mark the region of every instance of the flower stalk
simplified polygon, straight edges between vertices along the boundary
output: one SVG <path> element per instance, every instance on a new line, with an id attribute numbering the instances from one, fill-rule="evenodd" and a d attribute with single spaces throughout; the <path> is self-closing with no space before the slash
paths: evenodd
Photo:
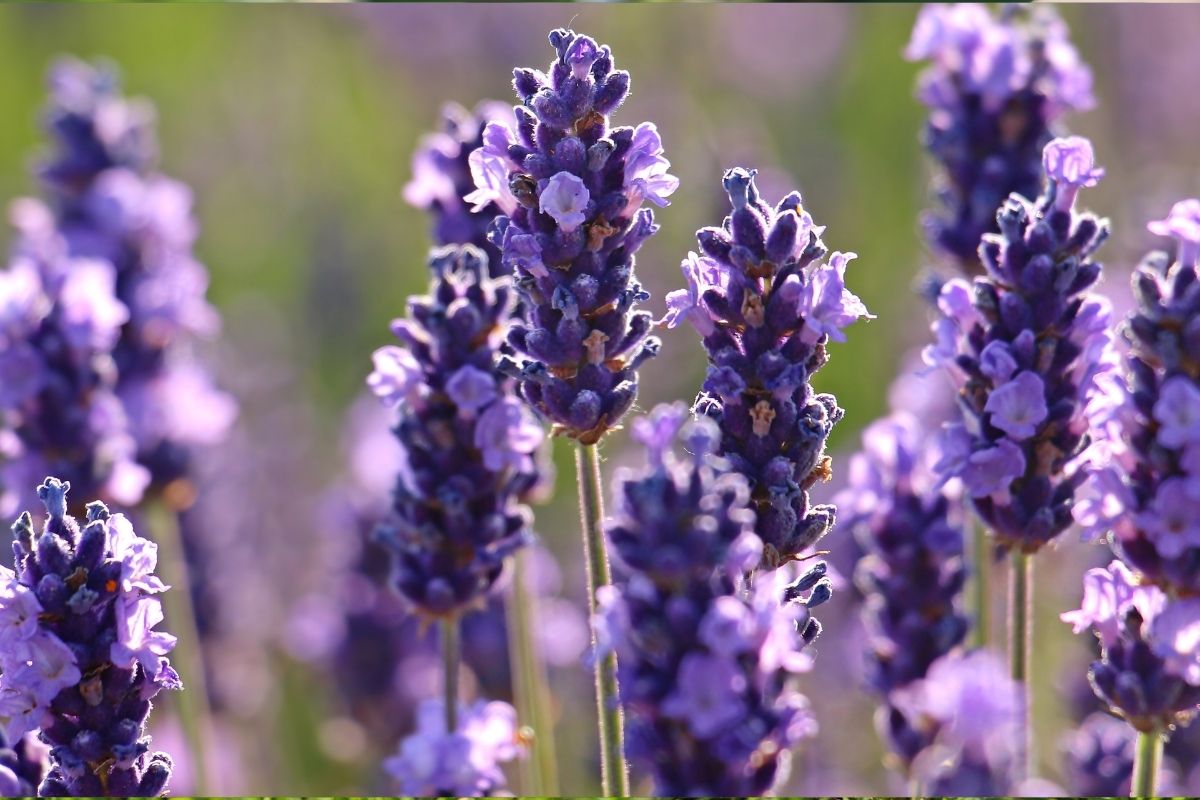
<path id="1" fill-rule="evenodd" d="M 523 551 L 514 556 L 512 593 L 508 607 L 511 664 L 518 717 L 533 730 L 534 736 L 531 747 L 531 757 L 524 762 L 525 792 L 538 796 L 554 796 L 559 794 L 552 700 L 546 667 L 534 633 L 537 623 L 536 601 L 528 587 L 529 574 L 528 553 Z"/>
<path id="2" fill-rule="evenodd" d="M 1163 737 L 1156 731 L 1144 731 L 1138 733 L 1136 756 L 1130 797 L 1141 798 L 1149 798 L 1157 795 L 1157 784 L 1163 752 Z"/>

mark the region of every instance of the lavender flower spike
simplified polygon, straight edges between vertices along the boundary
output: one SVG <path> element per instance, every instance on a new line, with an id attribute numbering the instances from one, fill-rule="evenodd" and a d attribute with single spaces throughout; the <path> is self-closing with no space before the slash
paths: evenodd
<path id="1" fill-rule="evenodd" d="M 1096 695 L 1139 732 L 1160 733 L 1191 722 L 1200 710 L 1200 598 L 1171 599 L 1157 586 L 1138 584 L 1137 576 L 1118 560 L 1105 569 L 1091 569 L 1085 576 L 1081 609 L 1061 615 L 1063 620 L 1073 625 L 1076 634 L 1091 629 L 1100 641 L 1101 657 L 1090 667 L 1089 678 Z"/>
<path id="2" fill-rule="evenodd" d="M 162 690 L 183 688 L 166 655 L 175 647 L 175 637 L 154 629 L 163 617 L 158 595 L 168 588 L 153 574 L 157 560 L 157 545 L 138 536 L 124 515 L 110 515 L 103 503 L 89 503 L 83 528 L 66 510 L 69 485 L 48 477 L 37 491 L 48 512 L 40 534 L 36 534 L 28 511 L 13 525 L 16 572 L 0 567 L 0 717 L 6 720 L 5 734 L 11 741 L 36 728 L 50 747 L 51 768 L 38 790 L 41 796 L 151 796 L 164 794 L 173 764 L 165 753 L 152 752 L 144 730 L 152 699 Z"/>
<path id="3" fill-rule="evenodd" d="M 926 349 L 927 362 L 944 367 L 958 384 L 962 421 L 945 426 L 942 459 L 935 467 L 942 479 L 959 478 L 975 509 L 1004 549 L 1031 554 L 1070 526 L 1076 491 L 1087 474 L 1078 458 L 1088 427 L 1084 403 L 1098 379 L 1110 366 L 1109 301 L 1088 291 L 1100 277 L 1101 267 L 1091 258 L 1108 234 L 1107 222 L 1063 206 L 1058 200 L 1095 181 L 1090 144 L 1081 138 L 1052 140 L 1045 151 L 1046 191 L 1036 203 L 1014 193 L 997 213 L 1000 233 L 984 235 L 979 254 L 987 272 L 971 285 L 958 278 L 944 285 L 937 303 L 944 316 L 933 325 L 940 345 Z"/>
<path id="4" fill-rule="evenodd" d="M 471 153 L 484 145 L 484 131 L 489 123 L 501 120 L 510 114 L 510 107 L 498 101 L 483 101 L 470 111 L 456 104 L 447 104 L 442 111 L 443 129 L 423 138 L 413 157 L 411 181 L 404 187 L 404 197 L 412 205 L 428 212 L 431 217 L 434 241 L 437 245 L 472 244 L 486 252 L 492 277 L 510 273 L 502 264 L 499 250 L 488 241 L 487 232 L 493 219 L 503 213 L 498 205 L 490 201 L 475 210 L 465 198 L 476 190 L 469 160 Z"/>
<path id="5" fill-rule="evenodd" d="M 995 211 L 1012 192 L 1031 198 L 1040 190 L 1042 149 L 1058 131 L 1064 113 L 1092 108 L 1092 75 L 1069 40 L 1066 26 L 1052 9 L 1004 10 L 997 19 L 983 4 L 928 4 L 920 12 L 905 54 L 908 59 L 932 62 L 921 76 L 917 95 L 931 111 L 922 137 L 925 146 L 941 168 L 937 189 L 940 211 L 927 213 L 924 222 L 930 242 L 953 259 L 969 274 L 979 271 L 977 250 L 982 234 L 996 231 Z"/>
<path id="6" fill-rule="evenodd" d="M 806 700 L 789 686 L 791 674 L 811 668 L 807 646 L 821 630 L 809 611 L 831 596 L 824 563 L 816 564 L 792 586 L 780 587 L 777 573 L 759 576 L 753 587 L 745 586 L 744 575 L 760 561 L 762 543 L 754 533 L 747 482 L 712 455 L 721 436 L 714 421 L 702 418 L 686 424 L 687 410 L 681 404 L 656 408 L 649 417 L 636 420 L 633 434 L 646 447 L 646 468 L 621 473 L 617 479 L 618 504 L 608 534 L 617 555 L 614 586 L 602 588 L 599 621 L 602 642 L 619 653 L 621 697 L 627 712 L 627 753 L 633 765 L 651 773 L 656 796 L 759 795 L 767 792 L 785 776 L 789 749 L 816 730 Z M 676 456 L 678 440 L 690 455 Z"/>
<path id="7" fill-rule="evenodd" d="M 1149 224 L 1152 232 L 1174 236 L 1178 243 L 1174 261 L 1164 253 L 1151 253 L 1136 270 L 1132 284 L 1137 305 L 1122 330 L 1131 347 L 1118 372 L 1107 373 L 1088 403 L 1096 440 L 1088 454 L 1092 474 L 1074 516 L 1090 535 L 1108 537 L 1116 553 L 1150 582 L 1162 585 L 1175 595 L 1192 594 L 1200 590 L 1200 377 L 1195 366 L 1200 360 L 1200 286 L 1195 255 L 1200 249 L 1200 200 L 1177 202 L 1166 220 Z"/>
<path id="8" fill-rule="evenodd" d="M 478 210 L 493 202 L 505 213 L 495 221 L 490 240 L 501 250 L 504 270 L 515 273 L 523 299 L 524 322 L 515 324 L 508 337 L 519 358 L 503 360 L 504 369 L 519 378 L 522 396 L 541 414 L 553 422 L 557 432 L 591 445 L 619 423 L 636 398 L 638 365 L 658 353 L 659 341 L 650 335 L 651 315 L 634 308 L 649 297 L 634 278 L 634 253 L 658 228 L 645 201 L 664 207 L 679 181 L 669 174 L 660 136 L 652 123 L 610 129 L 609 116 L 629 93 L 629 73 L 615 70 L 611 52 L 588 37 L 560 28 L 549 35 L 557 56 L 547 75 L 532 69 L 516 69 L 513 84 L 523 105 L 516 107 L 514 129 L 493 121 L 484 131 L 483 146 L 469 157 L 477 188 L 467 199 Z"/>
<path id="9" fill-rule="evenodd" d="M 404 453 L 395 486 L 391 514 L 376 534 L 393 555 L 393 580 L 400 593 L 419 611 L 430 616 L 450 617 L 479 604 L 498 578 L 505 558 L 530 541 L 531 514 L 519 500 L 538 480 L 533 455 L 543 438 L 542 428 L 514 395 L 513 381 L 495 372 L 495 358 L 514 297 L 507 281 L 488 278 L 486 258 L 477 248 L 468 245 L 434 250 L 430 262 L 434 275 L 429 295 L 409 300 L 409 319 L 394 321 L 392 328 L 404 347 L 388 346 L 376 351 L 369 386 L 386 404 L 397 408 L 394 431 Z"/>
<path id="10" fill-rule="evenodd" d="M 696 233 L 702 255 L 690 254 L 682 268 L 689 288 L 670 293 L 665 323 L 671 328 L 687 319 L 702 336 L 710 367 L 693 412 L 717 420 L 722 433 L 720 455 L 749 480 L 758 533 L 764 544 L 764 567 L 772 568 L 803 553 L 833 527 L 835 507 L 810 504 L 808 491 L 816 482 L 830 478 L 830 459 L 824 454 L 828 434 L 844 414 L 831 394 L 814 394 L 809 378 L 827 362 L 826 342 L 844 340 L 843 328 L 860 318 L 872 318 L 859 299 L 846 288 L 844 272 L 854 253 L 834 253 L 825 261 L 827 250 L 798 193 L 791 193 L 772 208 L 759 197 L 752 172 L 739 168 L 726 171 L 723 182 L 734 210 L 721 228 L 703 228 Z"/>

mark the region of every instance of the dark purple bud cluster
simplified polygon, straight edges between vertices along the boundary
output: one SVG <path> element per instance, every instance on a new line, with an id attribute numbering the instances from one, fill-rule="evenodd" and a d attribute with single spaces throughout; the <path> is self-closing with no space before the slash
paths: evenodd
<path id="1" fill-rule="evenodd" d="M 1067 27 L 1052 10 L 1043 7 L 1031 12 L 1007 8 L 998 18 L 984 5 L 963 3 L 927 5 L 922 9 L 905 54 L 909 60 L 928 60 L 932 63 L 921 75 L 917 96 L 931 109 L 923 134 L 923 143 L 941 168 L 936 188 L 940 207 L 923 218 L 929 241 L 968 273 L 979 272 L 978 245 L 983 234 L 997 231 L 995 211 L 1012 192 L 1031 198 L 1040 191 L 1042 149 L 1059 130 L 1059 119 L 1068 111 L 1087 110 L 1093 106 L 1091 73 L 1070 42 Z"/>
<path id="2" fill-rule="evenodd" d="M 1084 138 L 1052 140 L 1045 152 L 1047 190 L 1035 203 L 1013 194 L 997 213 L 1001 233 L 985 235 L 979 253 L 987 272 L 970 283 L 960 278 L 945 283 L 937 302 L 943 316 L 933 325 L 938 343 L 925 349 L 928 363 L 945 367 L 958 386 L 962 420 L 946 426 L 937 470 L 943 480 L 959 478 L 974 507 L 1002 549 L 1034 553 L 1070 526 L 1076 491 L 1086 475 L 1077 458 L 1087 442 L 1086 400 L 1099 375 L 1109 368 L 1111 306 L 1106 299 L 1089 291 L 1100 277 L 1101 266 L 1091 258 L 1108 234 L 1107 222 L 1072 208 L 1079 188 L 1094 185 L 1103 172 L 1094 168 L 1091 144 Z"/>
<path id="3" fill-rule="evenodd" d="M 0 731 L 0 797 L 30 797 L 36 795 L 37 789 L 41 783 L 46 768 L 44 747 L 37 743 L 28 735 L 16 739 L 11 746 L 4 734 Z"/>
<path id="4" fill-rule="evenodd" d="M 392 513 L 376 534 L 393 555 L 393 581 L 400 592 L 418 611 L 431 616 L 455 615 L 480 604 L 500 575 L 505 558 L 531 540 L 531 514 L 520 501 L 537 481 L 538 472 L 533 455 L 543 440 L 543 430 L 514 393 L 513 381 L 496 372 L 496 356 L 514 297 L 508 281 L 489 278 L 483 252 L 469 245 L 435 250 L 430 263 L 434 275 L 429 295 L 409 299 L 409 319 L 393 321 L 392 330 L 403 345 L 377 349 L 369 385 L 386 405 L 397 407 L 394 431 L 402 450 L 402 463 L 394 489 Z"/>
<path id="5" fill-rule="evenodd" d="M 649 297 L 634 278 L 634 253 L 658 228 L 645 200 L 664 207 L 679 181 L 668 173 L 661 140 L 653 123 L 642 123 L 636 128 L 610 127 L 609 116 L 629 93 L 629 73 L 615 70 L 611 52 L 588 37 L 560 28 L 549 35 L 557 56 L 547 74 L 529 68 L 514 71 L 514 88 L 523 105 L 516 107 L 514 128 L 493 121 L 485 129 L 483 146 L 470 156 L 477 189 L 467 199 L 479 210 L 494 202 L 501 209 L 490 238 L 501 251 L 504 272 L 515 273 L 522 300 L 524 321 L 513 326 L 508 339 L 519 358 L 505 359 L 504 368 L 519 379 L 521 393 L 533 408 L 554 423 L 556 431 L 587 444 L 595 443 L 623 417 L 636 398 L 638 365 L 658 353 L 659 341 L 650 335 L 653 324 L 650 314 L 634 309 Z"/>
<path id="6" fill-rule="evenodd" d="M 601 643 L 614 648 L 619 656 L 621 697 L 626 710 L 626 750 L 631 763 L 651 773 L 658 796 L 759 795 L 769 791 L 784 776 L 790 749 L 816 729 L 805 699 L 790 686 L 792 674 L 809 669 L 812 661 L 805 649 L 821 630 L 809 611 L 831 597 L 824 563 L 818 563 L 791 585 L 784 584 L 782 571 L 756 574 L 752 587 L 745 578 L 760 562 L 762 543 L 753 532 L 753 516 L 745 480 L 713 456 L 720 435 L 714 422 L 704 418 L 685 424 L 687 411 L 682 404 L 658 407 L 649 417 L 635 421 L 634 434 L 647 448 L 647 467 L 617 476 L 617 507 L 607 531 L 617 557 L 614 585 L 600 589 Z M 680 458 L 674 452 L 677 438 L 691 454 Z"/>
<path id="7" fill-rule="evenodd" d="M 12 740 L 35 728 L 50 747 L 51 768 L 38 790 L 42 796 L 152 796 L 164 793 L 173 765 L 166 753 L 152 752 L 144 731 L 152 700 L 162 689 L 181 689 L 181 682 L 165 656 L 175 645 L 175 637 L 153 629 L 163 618 L 160 600 L 155 596 L 168 588 L 153 574 L 157 561 L 157 545 L 138 536 L 123 515 L 110 515 L 103 503 L 89 503 L 83 528 L 66 510 L 69 485 L 49 477 L 37 490 L 48 512 L 40 535 L 27 511 L 13 525 L 16 572 L 0 567 L 0 666 L 0 715 L 7 720 L 6 735 Z"/>
<path id="8" fill-rule="evenodd" d="M 772 208 L 758 195 L 753 172 L 738 168 L 725 172 L 724 185 L 734 210 L 721 227 L 702 228 L 696 235 L 703 255 L 690 254 L 681 266 L 689 288 L 670 293 L 665 323 L 672 328 L 686 319 L 702 336 L 710 367 L 693 411 L 717 421 L 722 433 L 720 455 L 750 483 L 758 533 L 764 544 L 764 567 L 771 569 L 803 553 L 830 530 L 835 520 L 834 506 L 810 504 L 809 489 L 832 474 L 824 446 L 833 427 L 845 414 L 832 395 L 815 393 L 809 380 L 827 361 L 826 345 L 829 340 L 844 341 L 842 329 L 868 313 L 859 299 L 845 288 L 844 272 L 854 253 L 834 253 L 826 260 L 827 249 L 796 191 Z"/>

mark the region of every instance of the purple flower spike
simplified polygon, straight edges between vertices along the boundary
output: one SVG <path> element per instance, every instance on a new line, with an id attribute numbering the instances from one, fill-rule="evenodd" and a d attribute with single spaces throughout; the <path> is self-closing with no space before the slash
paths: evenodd
<path id="1" fill-rule="evenodd" d="M 842 330 L 859 318 L 871 318 L 860 300 L 845 287 L 845 269 L 853 254 L 835 253 L 825 260 L 827 250 L 796 192 L 771 207 L 759 197 L 753 172 L 738 168 L 725 172 L 724 182 L 733 210 L 723 227 L 699 229 L 696 236 L 703 255 L 690 254 L 683 268 L 689 287 L 668 296 L 668 326 L 688 319 L 702 336 L 710 367 L 693 412 L 717 421 L 722 434 L 720 455 L 753 486 L 752 503 L 757 515 L 757 533 L 764 545 L 763 567 L 772 569 L 804 552 L 830 530 L 836 513 L 832 505 L 811 505 L 808 492 L 815 483 L 830 478 L 830 459 L 823 453 L 828 435 L 844 413 L 832 395 L 814 393 L 809 378 L 827 362 L 826 342 L 844 339 Z"/>
<path id="2" fill-rule="evenodd" d="M 1101 266 L 1091 258 L 1107 236 L 1107 222 L 1057 203 L 1066 187 L 1086 185 L 1095 174 L 1088 146 L 1050 144 L 1047 163 L 1060 177 L 1049 177 L 1046 193 L 1035 202 L 1014 193 L 996 213 L 1000 233 L 985 235 L 978 251 L 987 274 L 976 278 L 969 294 L 963 281 L 947 282 L 938 304 L 944 315 L 933 325 L 939 344 L 925 351 L 927 362 L 944 367 L 959 386 L 958 399 L 963 421 L 946 426 L 942 459 L 936 468 L 943 481 L 959 478 L 975 509 L 1003 548 L 1034 552 L 1070 526 L 1076 491 L 1087 475 L 1086 463 L 1078 458 L 1089 430 L 1087 400 L 1112 365 L 1108 300 L 1089 291 L 1100 276 Z M 1088 157 L 1076 163 L 1073 159 L 1085 150 Z"/>
<path id="3" fill-rule="evenodd" d="M 1091 569 L 1085 577 L 1083 601 L 1079 610 L 1063 614 L 1061 619 L 1073 625 L 1076 634 L 1091 628 L 1099 640 L 1102 654 L 1090 667 L 1089 678 L 1096 695 L 1116 714 L 1124 718 L 1135 730 L 1149 732 L 1171 730 L 1175 725 L 1188 725 L 1200 710 L 1200 602 L 1195 599 L 1171 599 L 1158 587 L 1138 583 L 1139 577 L 1118 560 L 1105 569 Z"/>
<path id="4" fill-rule="evenodd" d="M 152 700 L 161 690 L 183 688 L 166 656 L 174 647 L 175 637 L 154 629 L 163 619 L 157 595 L 167 588 L 148 571 L 153 568 L 153 544 L 137 536 L 122 515 L 111 515 L 101 502 L 89 503 L 83 525 L 66 513 L 69 485 L 49 477 L 37 490 L 48 511 L 40 536 L 35 536 L 32 517 L 26 511 L 13 526 L 16 573 L 0 566 L 0 715 L 8 719 L 5 735 L 12 742 L 34 729 L 50 747 L 50 768 L 37 792 L 43 796 L 149 796 L 165 794 L 172 764 L 166 753 L 150 751 L 150 738 L 143 735 Z"/>
<path id="5" fill-rule="evenodd" d="M 1136 304 L 1121 329 L 1130 349 L 1118 365 L 1092 388 L 1088 410 L 1093 429 L 1093 443 L 1086 455 L 1091 476 L 1083 490 L 1087 501 L 1075 508 L 1075 517 L 1090 537 L 1107 537 L 1117 555 L 1150 582 L 1166 587 L 1174 595 L 1191 595 L 1200 590 L 1200 384 L 1194 366 L 1200 358 L 1200 300 L 1196 267 L 1162 253 L 1150 253 L 1137 268 L 1132 282 Z M 1186 208 L 1158 224 L 1162 231 L 1169 225 L 1186 230 Z"/>
<path id="6" fill-rule="evenodd" d="M 511 113 L 509 107 L 497 101 L 484 101 L 470 111 L 456 104 L 447 104 L 442 111 L 442 130 L 423 138 L 413 156 L 411 181 L 404 187 L 404 197 L 410 204 L 427 212 L 431 218 L 434 242 L 438 245 L 471 244 L 483 250 L 487 255 L 492 277 L 499 277 L 503 272 L 499 251 L 487 240 L 487 229 L 492 220 L 502 212 L 501 207 L 487 198 L 473 208 L 479 198 L 470 199 L 476 190 L 470 159 L 472 153 L 485 145 L 484 133 L 488 124 L 502 119 Z M 506 183 L 506 173 L 498 177 Z"/>
<path id="7" fill-rule="evenodd" d="M 1067 28 L 1051 9 L 1006 9 L 996 16 L 984 5 L 965 4 L 930 4 L 921 10 L 905 55 L 908 59 L 932 61 L 919 80 L 918 97 L 930 110 L 922 141 L 942 171 L 936 186 L 939 209 L 926 214 L 924 222 L 930 242 L 968 273 L 980 272 L 977 250 L 982 234 L 997 231 L 995 211 L 1012 192 L 1031 198 L 1040 189 L 1043 148 L 1056 134 L 1064 113 L 1092 108 L 1091 73 L 1069 41 Z"/>
<path id="8" fill-rule="evenodd" d="M 1043 168 L 1048 179 L 1053 182 L 1056 191 L 1055 204 L 1058 209 L 1068 211 L 1072 208 L 1076 197 L 1080 188 L 1096 186 L 1104 174 L 1104 169 L 1094 168 L 1094 153 L 1090 140 L 1079 136 L 1071 136 L 1064 138 L 1057 138 L 1048 143 L 1043 152 Z"/>
<path id="9" fill-rule="evenodd" d="M 1178 243 L 1177 261 L 1186 268 L 1195 268 L 1200 260 L 1200 199 L 1187 199 L 1175 203 L 1166 219 L 1148 223 L 1148 230 L 1156 235 L 1174 237 Z"/>
<path id="10" fill-rule="evenodd" d="M 434 276 L 429 295 L 409 300 L 409 318 L 392 326 L 404 345 L 376 352 L 376 370 L 367 381 L 386 403 L 400 399 L 393 429 L 401 446 L 403 467 L 395 486 L 391 513 L 376 535 L 393 555 L 393 581 L 403 597 L 418 611 L 429 616 L 457 615 L 478 604 L 498 580 L 505 558 L 531 540 L 531 516 L 521 500 L 539 481 L 534 455 L 544 436 L 541 426 L 514 396 L 514 382 L 496 371 L 495 361 L 514 298 L 509 281 L 489 278 L 485 254 L 471 245 L 435 250 L 430 260 Z"/>
<path id="11" fill-rule="evenodd" d="M 617 505 L 607 532 L 615 553 L 614 584 L 601 590 L 598 637 L 619 655 L 621 700 L 626 710 L 626 749 L 632 765 L 651 774 L 656 796 L 741 796 L 765 794 L 785 777 L 790 750 L 816 729 L 806 700 L 791 687 L 790 675 L 812 668 L 807 648 L 821 630 L 810 611 L 831 596 L 824 562 L 813 566 L 791 586 L 782 583 L 783 572 L 758 575 L 752 588 L 745 583 L 746 568 L 757 564 L 760 552 L 745 478 L 724 471 L 724 461 L 712 455 L 720 437 L 715 423 L 703 417 L 683 425 L 685 406 L 661 406 L 634 424 L 637 437 L 646 445 L 647 463 L 643 469 L 622 471 L 617 478 Z M 676 455 L 679 444 L 691 451 L 687 458 Z"/>
<path id="12" fill-rule="evenodd" d="M 522 397 L 562 434 L 591 445 L 619 423 L 636 398 L 639 365 L 658 353 L 659 339 L 650 336 L 651 316 L 634 308 L 649 297 L 634 278 L 634 254 L 658 228 L 645 201 L 662 207 L 679 183 L 668 170 L 658 130 L 652 125 L 611 128 L 609 117 L 629 91 L 629 73 L 615 70 L 609 49 L 569 30 L 556 30 L 549 37 L 558 55 L 547 73 L 522 68 L 514 72 L 514 87 L 523 105 L 514 109 L 515 123 L 510 127 L 494 121 L 484 131 L 482 146 L 469 156 L 477 189 L 465 198 L 479 209 L 492 202 L 504 213 L 494 223 L 490 239 L 501 251 L 504 271 L 516 274 L 523 321 L 513 326 L 508 341 L 516 355 L 503 361 L 504 370 L 518 379 Z"/>

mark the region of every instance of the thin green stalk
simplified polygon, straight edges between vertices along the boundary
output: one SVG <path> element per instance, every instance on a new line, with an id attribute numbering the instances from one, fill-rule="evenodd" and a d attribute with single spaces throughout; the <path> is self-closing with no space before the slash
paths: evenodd
<path id="1" fill-rule="evenodd" d="M 151 503 L 146 508 L 148 521 L 158 547 L 160 572 L 171 589 L 161 595 L 166 616 L 178 641 L 170 657 L 177 666 L 186 689 L 172 695 L 191 759 L 194 778 L 192 793 L 197 796 L 205 796 L 209 777 L 207 751 L 211 728 L 211 715 L 199 634 L 191 594 L 191 587 L 177 513 L 163 503 Z"/>
<path id="2" fill-rule="evenodd" d="M 546 667 L 533 632 L 537 624 L 536 600 L 527 586 L 529 550 L 521 550 L 514 559 L 512 595 L 508 608 L 510 648 L 515 695 L 519 718 L 532 727 L 534 734 L 531 757 L 523 762 L 526 795 L 547 796 L 559 796 L 553 716 L 551 712 L 551 698 Z"/>
<path id="3" fill-rule="evenodd" d="M 1014 552 L 1010 555 L 1009 608 L 1009 649 L 1011 673 L 1013 680 L 1021 684 L 1023 689 L 1021 718 L 1019 722 L 1018 762 L 1021 778 L 1031 775 L 1030 766 L 1033 753 L 1032 720 L 1032 689 L 1029 683 L 1031 672 L 1032 613 L 1033 599 L 1033 554 Z"/>
<path id="4" fill-rule="evenodd" d="M 1139 732 L 1131 789 L 1131 797 L 1140 798 L 1149 798 L 1157 796 L 1158 788 L 1158 778 L 1163 750 L 1163 737 L 1155 730 L 1154 732 Z"/>
<path id="5" fill-rule="evenodd" d="M 991 620 L 990 605 L 991 592 L 990 587 L 990 545 L 985 526 L 974 519 L 971 523 L 972 535 L 972 550 L 971 554 L 972 566 L 972 601 L 974 617 L 971 644 L 978 648 L 985 648 L 989 645 Z"/>
<path id="6" fill-rule="evenodd" d="M 589 614 L 593 620 L 597 612 L 596 590 L 611 583 L 610 569 L 602 527 L 603 509 L 598 447 L 579 443 L 576 450 L 576 468 L 580 499 L 581 521 L 587 571 Z M 619 702 L 616 654 L 611 651 L 596 659 L 596 683 L 602 770 L 601 777 L 602 794 L 608 797 L 628 797 L 628 777 L 624 757 L 623 734 L 623 715 Z M 592 650 L 594 655 L 599 655 L 594 623 L 591 627 Z"/>
<path id="7" fill-rule="evenodd" d="M 446 732 L 452 733 L 457 730 L 459 672 L 461 657 L 460 628 L 457 617 L 440 620 L 441 641 L 440 645 L 443 669 L 443 695 Z"/>

